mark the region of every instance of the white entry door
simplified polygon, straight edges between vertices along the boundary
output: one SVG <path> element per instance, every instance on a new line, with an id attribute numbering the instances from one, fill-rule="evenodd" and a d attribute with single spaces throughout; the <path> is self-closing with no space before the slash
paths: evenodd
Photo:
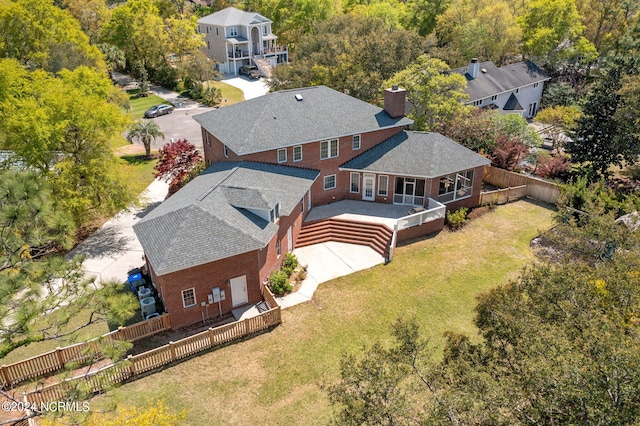
<path id="1" fill-rule="evenodd" d="M 287 250 L 288 252 L 292 252 L 293 250 L 293 243 L 292 228 L 291 226 L 288 230 L 287 235 L 287 244 L 288 242 Z"/>
<path id="2" fill-rule="evenodd" d="M 233 307 L 248 303 L 246 275 L 244 275 L 239 277 L 233 278 L 230 281 L 232 301 Z"/>
<path id="3" fill-rule="evenodd" d="M 363 179 L 363 193 L 362 198 L 363 200 L 374 201 L 375 199 L 375 175 L 369 174 L 364 174 Z"/>

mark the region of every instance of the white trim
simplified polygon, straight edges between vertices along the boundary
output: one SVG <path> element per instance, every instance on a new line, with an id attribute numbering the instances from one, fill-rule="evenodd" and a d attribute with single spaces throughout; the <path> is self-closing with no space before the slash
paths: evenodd
<path id="1" fill-rule="evenodd" d="M 319 140 L 318 139 L 303 141 L 298 141 L 285 145 L 273 147 L 268 148 L 256 151 L 245 152 L 233 151 L 240 155 L 247 155 L 269 151 L 276 149 L 290 147 L 296 145 L 303 145 L 323 141 L 335 139 L 339 139 L 345 137 L 351 136 L 354 134 L 352 133 L 340 135 L 327 137 Z M 379 127 L 374 129 L 361 131 L 361 134 L 366 133 L 376 132 L 382 130 L 394 128 L 405 128 L 406 126 L 414 123 L 414 121 L 409 119 L 405 117 L 405 119 L 412 122 L 407 124 Z M 211 131 L 201 123 L 199 123 L 206 131 Z"/>
<path id="2" fill-rule="evenodd" d="M 287 149 L 285 148 L 279 148 L 277 151 L 277 159 L 278 163 L 286 163 L 287 161 Z M 281 152 L 284 152 L 284 158 L 282 161 L 280 157 Z"/>
<path id="3" fill-rule="evenodd" d="M 382 175 L 378 175 L 378 190 L 377 194 L 378 196 L 387 197 L 389 193 L 388 189 L 389 181 L 389 177 L 388 175 L 384 175 L 380 174 Z M 384 186 L 385 194 L 381 194 L 380 191 L 382 187 L 380 181 L 382 177 L 386 178 L 386 185 Z"/>
<path id="4" fill-rule="evenodd" d="M 360 150 L 361 148 L 362 141 L 361 134 L 356 134 L 352 136 L 352 150 Z M 356 149 L 354 146 L 356 140 L 356 136 L 357 138 L 358 147 Z"/>
<path id="5" fill-rule="evenodd" d="M 324 140 L 319 142 L 320 154 L 320 160 L 325 160 L 339 157 L 339 139 L 331 139 L 327 140 Z M 322 150 L 323 152 L 322 146 L 326 143 L 327 145 L 327 157 L 322 158 Z M 332 154 L 332 150 L 333 142 L 335 142 L 336 150 L 336 155 L 330 155 Z"/>
<path id="6" fill-rule="evenodd" d="M 187 308 L 198 305 L 197 304 L 197 300 L 196 296 L 195 287 L 194 287 L 183 290 L 182 290 L 181 294 L 182 296 L 183 308 Z M 193 304 L 187 305 L 185 303 L 185 292 L 187 292 L 188 291 L 192 291 L 193 293 L 193 300 L 194 300 Z"/>
<path id="7" fill-rule="evenodd" d="M 227 157 L 228 159 L 228 150 L 227 145 L 223 143 L 223 153 L 226 159 Z"/>
<path id="8" fill-rule="evenodd" d="M 339 171 L 352 171 L 356 172 L 377 174 L 390 175 L 397 177 L 410 177 L 424 179 L 431 179 L 435 177 L 424 176 L 422 175 L 416 175 L 406 174 L 402 172 L 394 172 L 387 170 L 381 170 L 359 169 L 354 169 L 339 167 Z M 481 166 L 476 166 L 479 167 Z"/>
<path id="9" fill-rule="evenodd" d="M 362 200 L 369 201 L 375 201 L 376 193 L 376 182 L 375 175 L 368 173 L 363 174 L 362 191 Z M 371 195 L 369 198 L 367 195 L 367 186 L 366 181 L 368 180 L 371 184 Z"/>
<path id="10" fill-rule="evenodd" d="M 546 78 L 548 79 L 543 79 L 536 82 L 533 82 L 526 85 L 517 87 L 507 90 L 500 92 L 495 93 L 494 95 L 498 95 L 498 96 L 506 93 L 513 92 L 517 94 L 519 93 L 515 91 L 518 90 L 531 86 L 535 83 L 545 82 L 551 80 L 551 78 Z M 467 105 L 472 104 L 470 103 L 480 100 L 488 98 L 485 96 L 486 97 L 471 99 L 464 104 Z"/>
<path id="11" fill-rule="evenodd" d="M 331 174 L 333 175 L 325 175 L 323 179 L 323 187 L 325 191 L 335 189 L 337 186 L 337 181 L 336 174 Z M 328 188 L 327 187 L 327 178 L 330 178 L 333 177 L 333 186 Z"/>
<path id="12" fill-rule="evenodd" d="M 293 146 L 293 160 L 294 162 L 298 162 L 303 160 L 303 156 L 302 145 L 297 145 Z M 299 148 L 300 150 L 300 158 L 296 160 L 296 148 Z"/>
<path id="13" fill-rule="evenodd" d="M 349 192 L 352 193 L 360 193 L 360 173 L 358 172 L 351 172 L 350 175 L 349 188 Z M 357 177 L 357 191 L 353 191 L 353 179 L 356 175 Z"/>

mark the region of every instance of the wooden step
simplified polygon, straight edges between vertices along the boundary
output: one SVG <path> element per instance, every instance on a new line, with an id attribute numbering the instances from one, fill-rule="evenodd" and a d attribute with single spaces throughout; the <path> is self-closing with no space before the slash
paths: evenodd
<path id="1" fill-rule="evenodd" d="M 331 218 L 312 222 L 304 224 L 296 243 L 296 247 L 302 247 L 332 241 L 368 246 L 386 258 L 389 256 L 389 247 L 393 235 L 393 231 L 383 224 L 363 222 Z"/>

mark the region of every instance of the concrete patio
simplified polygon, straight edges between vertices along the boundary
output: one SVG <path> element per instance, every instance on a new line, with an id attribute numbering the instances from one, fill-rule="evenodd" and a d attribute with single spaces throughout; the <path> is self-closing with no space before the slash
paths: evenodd
<path id="1" fill-rule="evenodd" d="M 378 203 L 353 200 L 344 200 L 329 204 L 315 207 L 309 212 L 305 222 L 310 222 L 329 218 L 333 218 L 386 224 L 392 230 L 398 219 L 408 215 L 413 206 L 409 205 L 399 205 Z"/>

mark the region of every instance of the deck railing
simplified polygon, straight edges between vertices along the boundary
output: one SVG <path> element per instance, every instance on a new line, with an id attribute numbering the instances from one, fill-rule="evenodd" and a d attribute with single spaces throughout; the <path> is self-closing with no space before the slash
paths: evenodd
<path id="1" fill-rule="evenodd" d="M 427 210 L 422 211 L 397 219 L 394 229 L 398 231 L 412 227 L 421 225 L 429 221 L 445 218 L 446 206 L 431 198 L 428 198 L 428 206 Z"/>

